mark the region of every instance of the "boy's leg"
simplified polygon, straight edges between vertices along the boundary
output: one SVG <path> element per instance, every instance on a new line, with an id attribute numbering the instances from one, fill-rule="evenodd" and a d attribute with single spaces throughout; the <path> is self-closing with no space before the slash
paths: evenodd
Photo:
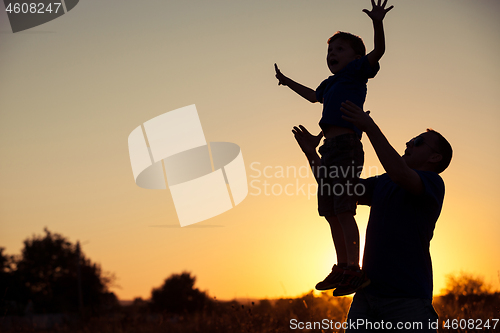
<path id="1" fill-rule="evenodd" d="M 341 225 L 344 232 L 344 240 L 346 244 L 348 263 L 347 269 L 344 272 L 342 280 L 337 288 L 333 291 L 333 296 L 342 296 L 351 294 L 367 286 L 370 282 L 370 281 L 364 272 L 360 270 L 359 261 L 359 231 L 353 215 L 351 212 L 344 212 L 337 215 L 338 220 Z"/>
<path id="2" fill-rule="evenodd" d="M 325 216 L 325 218 L 328 222 L 330 226 L 333 241 L 336 253 L 337 259 L 337 264 L 333 266 L 330 274 L 322 281 L 317 284 L 315 288 L 318 290 L 328 290 L 333 289 L 339 286 L 342 281 L 345 268 L 347 267 L 347 255 L 345 243 L 343 230 L 336 216 L 332 215 L 330 216 Z"/>
<path id="3" fill-rule="evenodd" d="M 359 263 L 360 252 L 359 239 L 359 231 L 354 217 L 356 212 L 357 200 L 354 190 L 359 181 L 359 173 L 361 172 L 364 160 L 364 155 L 361 142 L 355 135 L 338 137 L 344 141 L 338 145 L 344 149 L 339 149 L 339 153 L 336 166 L 342 171 L 334 188 L 337 187 L 337 195 L 335 195 L 335 214 L 343 230 L 349 269 L 345 270 L 343 279 L 339 286 L 333 293 L 334 296 L 348 295 L 368 285 L 370 281 L 364 273 L 360 270 Z"/>
<path id="4" fill-rule="evenodd" d="M 344 238 L 344 232 L 342 227 L 337 217 L 332 215 L 333 216 L 325 216 L 325 218 L 329 223 L 333 240 L 337 258 L 337 263 L 341 266 L 347 266 L 348 262 L 348 257 L 346 249 L 346 244 Z"/>
<path id="5" fill-rule="evenodd" d="M 341 230 L 343 231 L 343 235 L 348 266 L 353 267 L 359 267 L 359 253 L 360 249 L 359 244 L 359 231 L 354 217 L 352 212 L 344 212 L 337 215 L 338 224 L 341 226 Z"/>
<path id="6" fill-rule="evenodd" d="M 318 184 L 318 211 L 321 217 L 323 215 L 329 224 L 333 242 L 337 256 L 337 263 L 333 266 L 330 274 L 322 281 L 316 285 L 316 290 L 329 290 L 338 287 L 343 278 L 344 270 L 347 266 L 347 255 L 343 229 L 337 218 L 334 214 L 334 197 L 331 190 L 332 185 L 328 175 L 328 169 L 322 165 L 318 169 L 317 178 Z"/>
<path id="7" fill-rule="evenodd" d="M 333 196 L 334 206 L 334 214 L 342 227 L 347 254 L 348 264 L 352 268 L 359 268 L 359 231 L 354 217 L 356 212 L 357 204 L 357 198 L 355 195 L 355 187 L 359 181 L 359 174 L 362 170 L 364 159 L 364 154 L 362 144 L 359 139 L 355 134 L 338 135 L 335 139 L 335 149 L 331 156 L 327 156 L 326 164 L 333 166 L 332 173 L 333 177 L 330 191 Z"/>
<path id="8" fill-rule="evenodd" d="M 321 290 L 332 289 L 338 287 L 343 278 L 344 272 L 348 262 L 348 254 L 345 239 L 345 233 L 336 213 L 336 207 L 337 195 L 334 187 L 338 181 L 338 175 L 337 160 L 339 156 L 338 139 L 325 139 L 324 144 L 318 149 L 321 155 L 320 166 L 317 170 L 316 176 L 318 183 L 318 210 L 320 215 L 325 217 L 329 224 L 333 241 L 337 255 L 337 260 L 338 264 L 333 266 L 332 271 L 323 281 L 317 284 L 316 289 Z"/>
<path id="9" fill-rule="evenodd" d="M 339 277 L 340 273 L 344 273 L 343 267 L 347 262 L 359 268 L 359 232 L 354 218 L 354 214 L 349 211 L 336 215 L 332 214 L 335 206 L 332 200 L 333 191 L 331 185 L 326 181 L 326 190 L 322 190 L 323 182 L 327 179 L 328 168 L 322 164 L 316 150 L 321 138 L 321 133 L 317 136 L 312 135 L 302 126 L 298 127 L 294 127 L 293 132 L 298 143 L 308 159 L 314 175 L 318 183 L 318 202 L 320 214 L 324 216 L 329 223 L 333 240 L 337 255 L 337 261 L 339 265 L 334 265 L 330 274 L 325 280 L 317 284 L 316 288 L 319 290 L 325 290 L 334 288 L 340 283 L 341 277 Z M 362 146 L 359 141 L 354 140 L 354 144 L 358 145 L 357 165 L 363 166 L 363 155 Z M 321 214 L 322 207 L 327 207 L 331 214 Z M 346 233 L 348 235 L 350 244 L 346 244 L 345 237 Z M 354 168 L 356 165 L 348 165 L 346 169 L 350 168 Z M 331 164 L 335 166 L 336 162 Z M 350 259 L 348 253 L 351 253 Z M 343 220 L 340 223 L 339 219 Z"/>
<path id="10" fill-rule="evenodd" d="M 329 290 L 338 287 L 343 278 L 344 271 L 348 264 L 348 260 L 346 248 L 346 244 L 344 238 L 344 231 L 338 219 L 334 214 L 334 197 L 331 188 L 331 184 L 327 176 L 328 171 L 324 166 L 318 175 L 318 210 L 321 216 L 324 216 L 329 224 L 333 242 L 335 248 L 337 259 L 337 264 L 333 266 L 330 274 L 322 281 L 316 285 L 316 290 Z"/>

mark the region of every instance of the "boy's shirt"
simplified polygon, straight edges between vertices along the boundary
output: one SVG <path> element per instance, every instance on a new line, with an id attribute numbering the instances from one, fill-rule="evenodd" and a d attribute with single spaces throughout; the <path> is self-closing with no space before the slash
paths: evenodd
<path id="1" fill-rule="evenodd" d="M 319 123 L 320 127 L 324 129 L 330 125 L 353 129 L 360 139 L 363 132 L 349 122 L 341 118 L 343 114 L 340 110 L 341 103 L 349 100 L 362 108 L 367 94 L 367 82 L 369 78 L 374 78 L 380 68 L 378 62 L 374 68 L 371 66 L 366 56 L 348 63 L 342 70 L 324 80 L 316 89 L 316 97 L 319 102 L 324 103 L 322 117 Z"/>

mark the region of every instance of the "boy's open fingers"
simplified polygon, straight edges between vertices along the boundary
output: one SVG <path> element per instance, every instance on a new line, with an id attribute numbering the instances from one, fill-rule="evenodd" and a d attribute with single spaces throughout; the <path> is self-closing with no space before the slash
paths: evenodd
<path id="1" fill-rule="evenodd" d="M 276 73 L 279 73 L 280 71 L 276 63 L 274 65 Z"/>

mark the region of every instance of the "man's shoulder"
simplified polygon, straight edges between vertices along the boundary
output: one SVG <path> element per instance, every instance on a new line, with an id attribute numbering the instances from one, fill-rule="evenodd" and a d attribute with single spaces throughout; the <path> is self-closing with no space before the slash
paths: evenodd
<path id="1" fill-rule="evenodd" d="M 362 192 L 363 193 L 359 194 L 358 200 L 358 204 L 363 205 L 371 206 L 373 201 L 374 192 L 377 185 L 379 181 L 384 179 L 386 174 L 382 174 L 384 175 L 377 175 L 372 177 L 366 178 L 362 178 L 358 181 L 361 186 Z"/>
<path id="2" fill-rule="evenodd" d="M 429 171 L 415 170 L 423 182 L 427 182 L 435 184 L 434 185 L 444 189 L 445 184 L 442 178 L 438 173 L 431 171 Z"/>
<path id="3" fill-rule="evenodd" d="M 414 169 L 419 175 L 420 177 L 424 177 L 432 179 L 438 181 L 443 182 L 442 177 L 437 173 L 433 171 L 421 170 Z"/>
<path id="4" fill-rule="evenodd" d="M 424 191 L 423 195 L 432 197 L 435 201 L 440 202 L 444 201 L 445 186 L 444 182 L 440 175 L 436 172 L 430 171 L 415 170 L 421 179 L 424 186 Z"/>

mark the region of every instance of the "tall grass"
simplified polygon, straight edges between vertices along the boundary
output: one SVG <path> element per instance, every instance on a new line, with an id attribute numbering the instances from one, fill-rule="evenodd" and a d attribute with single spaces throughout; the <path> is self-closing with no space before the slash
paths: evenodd
<path id="1" fill-rule="evenodd" d="M 300 297 L 274 300 L 263 300 L 248 304 L 241 304 L 235 301 L 227 302 L 214 302 L 202 311 L 192 314 L 176 315 L 165 313 L 151 313 L 146 304 L 123 307 L 117 312 L 104 316 L 89 318 L 83 321 L 71 322 L 66 324 L 45 329 L 24 326 L 12 328 L 1 332 L 35 332 L 39 333 L 52 332 L 95 333 L 167 333 L 217 333 L 221 332 L 242 333 L 273 333 L 297 331 L 302 332 L 340 332 L 344 330 L 313 328 L 309 330 L 291 330 L 291 320 L 295 319 L 299 322 L 320 322 L 325 319 L 334 322 L 344 322 L 352 299 L 348 297 L 335 298 L 325 293 L 315 297 L 312 291 Z M 451 294 L 434 298 L 434 305 L 440 317 L 440 327 L 439 332 L 500 332 L 500 322 L 494 330 L 492 319 L 500 318 L 500 293 L 490 293 L 479 295 L 455 295 Z M 446 321 L 450 322 L 450 328 L 443 328 Z M 490 328 L 483 326 L 489 318 Z M 474 320 L 474 326 L 470 328 L 470 319 Z M 453 328 L 453 319 L 457 325 Z M 484 324 L 479 326 L 479 320 Z"/>

